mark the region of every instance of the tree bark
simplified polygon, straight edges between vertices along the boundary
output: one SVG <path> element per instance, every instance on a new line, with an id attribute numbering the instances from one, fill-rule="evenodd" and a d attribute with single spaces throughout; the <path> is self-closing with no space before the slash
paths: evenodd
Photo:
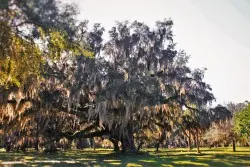
<path id="1" fill-rule="evenodd" d="M 133 140 L 131 140 L 127 138 L 126 138 L 122 140 L 122 152 L 126 152 L 127 151 L 132 152 L 136 152 L 136 148 Z"/>
<path id="2" fill-rule="evenodd" d="M 60 137 L 64 137 L 70 140 L 76 139 L 77 138 L 81 139 L 82 138 L 86 138 L 101 137 L 101 136 L 110 134 L 110 131 L 106 129 L 100 131 L 90 132 L 86 133 L 86 130 L 83 130 L 75 133 L 69 132 L 62 132 L 58 135 L 60 135 Z"/>
<path id="3" fill-rule="evenodd" d="M 189 129 L 188 142 L 188 150 L 191 151 L 192 150 L 191 143 L 191 133 Z"/>
<path id="4" fill-rule="evenodd" d="M 160 143 L 161 142 L 157 142 L 156 145 L 156 152 L 158 152 L 159 151 Z"/>
<path id="5" fill-rule="evenodd" d="M 119 151 L 120 149 L 119 148 L 118 141 L 117 141 L 113 143 L 114 151 Z"/>
<path id="6" fill-rule="evenodd" d="M 93 137 L 89 139 L 90 141 L 90 147 L 94 149 L 95 151 L 95 144 L 94 137 Z"/>
<path id="7" fill-rule="evenodd" d="M 202 152 L 200 150 L 199 139 L 199 134 L 197 129 L 196 132 L 196 140 L 197 152 L 198 154 Z"/>
<path id="8" fill-rule="evenodd" d="M 137 151 L 141 151 L 139 150 L 141 149 L 143 144 L 145 143 L 141 140 L 137 148 Z"/>
<path id="9" fill-rule="evenodd" d="M 57 152 L 57 151 L 54 141 L 51 141 L 45 144 L 45 148 L 44 152 L 46 153 L 50 153 Z"/>
<path id="10" fill-rule="evenodd" d="M 119 144 L 118 146 L 119 141 L 115 139 L 108 139 L 112 142 L 114 150 L 115 151 L 119 151 L 120 149 L 119 148 Z"/>
<path id="11" fill-rule="evenodd" d="M 129 123 L 127 126 L 127 133 L 125 133 L 122 137 L 122 151 L 125 152 L 125 151 L 136 152 L 135 141 L 134 142 L 133 129 L 133 124 Z"/>
<path id="12" fill-rule="evenodd" d="M 35 144 L 35 150 L 38 151 L 39 151 L 39 125 L 37 122 L 36 132 L 36 136 L 35 141 L 36 139 Z"/>
<path id="13" fill-rule="evenodd" d="M 234 143 L 232 143 L 233 145 L 233 152 L 236 152 L 236 148 L 235 141 L 234 138 L 232 142 Z"/>
<path id="14" fill-rule="evenodd" d="M 123 136 L 122 141 L 121 139 L 122 145 L 122 152 L 128 151 L 132 152 L 136 152 L 136 146 L 135 148 L 134 138 L 132 133 L 128 133 L 127 135 Z"/>

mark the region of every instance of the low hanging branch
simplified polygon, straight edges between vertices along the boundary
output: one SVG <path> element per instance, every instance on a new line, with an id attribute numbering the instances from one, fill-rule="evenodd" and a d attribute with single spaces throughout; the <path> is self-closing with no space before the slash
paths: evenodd
<path id="1" fill-rule="evenodd" d="M 98 131 L 90 132 L 87 130 L 85 130 L 89 128 L 87 128 L 85 129 L 74 133 L 68 132 L 63 132 L 60 134 L 61 136 L 66 138 L 70 140 L 72 140 L 78 138 L 78 139 L 87 138 L 99 137 L 110 134 L 110 131 L 107 129 L 102 130 Z M 86 133 L 87 132 L 89 133 Z"/>

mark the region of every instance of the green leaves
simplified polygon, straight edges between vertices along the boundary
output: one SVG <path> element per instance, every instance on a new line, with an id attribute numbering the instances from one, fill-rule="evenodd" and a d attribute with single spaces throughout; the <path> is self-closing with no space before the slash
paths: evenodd
<path id="1" fill-rule="evenodd" d="M 235 124 L 234 128 L 235 132 L 241 135 L 242 136 L 249 136 L 250 134 L 250 104 L 248 104 L 248 106 L 246 108 L 239 112 L 235 113 L 234 120 L 234 124 Z"/>
<path id="2" fill-rule="evenodd" d="M 65 39 L 66 35 L 65 33 L 57 31 L 50 31 L 48 35 L 49 39 L 48 40 L 49 44 L 48 45 L 49 56 L 52 60 L 59 59 L 61 54 L 63 54 L 61 53 L 67 49 L 67 40 Z"/>
<path id="3" fill-rule="evenodd" d="M 0 47 L 0 53 L 2 53 L 0 57 L 1 70 L 0 71 L 0 87 L 9 88 L 15 86 L 19 87 L 24 84 L 27 79 L 31 76 L 36 76 L 40 74 L 41 65 L 43 64 L 43 60 L 41 52 L 37 45 L 31 41 L 28 41 L 18 36 L 13 32 L 12 32 L 10 28 L 5 24 L 6 28 L 1 30 L 3 30 L 3 31 L 0 38 L 0 42 L 2 47 Z M 7 43 L 9 43 L 10 44 L 5 46 L 3 45 Z M 3 39 L 3 35 L 4 33 L 4 37 Z M 4 25 L 4 23 L 1 24 Z"/>

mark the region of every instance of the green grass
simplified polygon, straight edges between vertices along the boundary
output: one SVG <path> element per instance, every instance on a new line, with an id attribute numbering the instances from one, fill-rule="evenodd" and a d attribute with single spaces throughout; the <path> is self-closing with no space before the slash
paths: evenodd
<path id="1" fill-rule="evenodd" d="M 160 152 L 156 153 L 152 150 L 145 150 L 141 153 L 124 153 L 115 153 L 111 150 L 105 150 L 99 149 L 95 151 L 89 149 L 85 150 L 79 150 L 60 152 L 54 154 L 50 154 L 30 152 L 24 154 L 20 152 L 12 153 L 7 153 L 3 151 L 5 150 L 0 150 L 0 166 L 21 166 L 45 166 L 49 167 L 54 166 L 62 167 L 71 166 L 115 166 L 151 166 L 174 167 L 192 166 L 197 167 L 210 167 L 208 166 L 217 167 L 215 166 L 222 167 L 230 166 L 235 167 L 239 166 L 244 167 L 250 167 L 250 147 L 240 147 L 242 148 L 237 148 L 237 152 L 232 152 L 230 148 L 213 148 L 211 149 L 203 148 L 201 154 L 196 154 L 194 149 L 192 152 L 187 152 L 186 149 L 170 149 L 172 150 L 162 149 Z"/>

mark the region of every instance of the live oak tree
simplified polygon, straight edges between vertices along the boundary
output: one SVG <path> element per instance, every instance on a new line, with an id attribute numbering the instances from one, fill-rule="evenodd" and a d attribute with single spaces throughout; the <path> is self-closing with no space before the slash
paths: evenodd
<path id="1" fill-rule="evenodd" d="M 12 0 L 7 3 L 0 12 L 1 27 L 4 31 L 0 33 L 1 43 L 0 47 L 1 53 L 0 92 L 4 94 L 1 100 L 1 123 L 4 127 L 5 133 L 10 135 L 34 140 L 37 150 L 39 141 L 49 150 L 54 151 L 59 140 L 65 137 L 69 140 L 104 136 L 110 140 L 118 150 L 118 142 L 121 142 L 123 151 L 136 151 L 136 143 L 139 150 L 145 142 L 155 142 L 158 150 L 160 144 L 166 139 L 166 133 L 172 130 L 172 128 L 181 124 L 184 108 L 190 110 L 195 121 L 199 128 L 205 127 L 206 121 L 201 116 L 206 105 L 214 99 L 210 86 L 203 81 L 205 69 L 192 69 L 187 66 L 189 58 L 184 51 L 176 51 L 172 31 L 173 21 L 169 19 L 158 21 L 153 29 L 141 22 L 118 22 L 109 32 L 109 39 L 104 43 L 102 37 L 105 29 L 99 24 L 95 24 L 92 30 L 87 30 L 87 21 L 80 22 L 75 19 L 77 12 L 74 6 L 59 4 L 53 0 L 42 1 L 36 0 Z M 158 132 L 158 137 L 151 136 Z M 22 127 L 19 131 L 17 127 Z"/>
<path id="2" fill-rule="evenodd" d="M 207 102 L 213 100 L 213 96 L 210 92 L 211 87 L 202 81 L 204 72 L 198 69 L 193 71 L 187 67 L 188 58 L 184 52 L 177 52 L 174 48 L 175 45 L 173 41 L 171 28 L 173 23 L 170 19 L 165 21 L 156 23 L 156 29 L 151 30 L 147 25 L 136 21 L 132 23 L 124 22 L 118 22 L 116 27 L 114 27 L 109 31 L 110 39 L 104 45 L 102 54 L 95 58 L 96 68 L 92 73 L 95 83 L 91 90 L 95 96 L 93 106 L 90 107 L 89 113 L 91 118 L 98 117 L 101 128 L 106 129 L 116 133 L 109 135 L 122 143 L 123 149 L 135 150 L 134 135 L 139 132 L 143 124 L 151 124 L 150 119 L 144 115 L 150 116 L 160 111 L 168 112 L 168 108 L 164 108 L 164 103 L 168 106 L 176 106 L 179 108 L 186 107 L 196 111 L 199 110 L 188 106 L 192 103 L 198 106 L 206 105 Z M 163 120 L 167 122 L 171 120 Z M 164 122 L 159 123 L 164 124 Z"/>

